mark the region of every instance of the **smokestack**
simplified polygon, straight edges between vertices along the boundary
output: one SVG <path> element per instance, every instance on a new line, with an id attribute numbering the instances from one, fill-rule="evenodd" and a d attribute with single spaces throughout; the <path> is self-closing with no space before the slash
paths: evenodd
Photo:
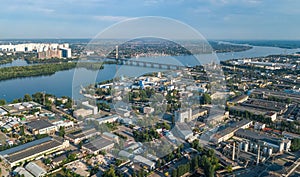
<path id="1" fill-rule="evenodd" d="M 234 141 L 233 146 L 232 159 L 234 162 L 235 158 L 235 143 Z"/>
<path id="2" fill-rule="evenodd" d="M 257 161 L 257 166 L 259 164 L 260 156 L 260 144 L 258 147 Z"/>

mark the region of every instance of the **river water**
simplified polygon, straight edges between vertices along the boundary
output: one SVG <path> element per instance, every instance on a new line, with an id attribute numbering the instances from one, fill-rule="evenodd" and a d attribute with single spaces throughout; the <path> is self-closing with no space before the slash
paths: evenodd
<path id="1" fill-rule="evenodd" d="M 78 92 L 81 86 L 85 86 L 95 82 L 99 82 L 105 80 L 114 78 L 114 77 L 118 68 L 122 67 L 122 74 L 132 76 L 138 76 L 150 72 L 159 71 L 159 69 L 138 67 L 132 66 L 128 66 L 104 65 L 104 70 L 94 71 L 87 70 L 83 68 L 57 72 L 54 74 L 49 76 L 45 76 L 22 78 L 8 80 L 4 81 L 0 81 L 0 99 L 5 99 L 9 102 L 16 98 L 24 97 L 22 96 L 27 93 L 32 94 L 38 92 L 44 92 L 56 95 L 57 96 L 68 96 L 72 97 L 72 93 L 74 94 L 73 96 L 78 97 L 79 93 Z M 241 52 L 223 53 L 217 54 L 218 59 L 222 61 L 235 58 L 241 58 L 254 57 L 265 56 L 273 54 L 291 54 L 300 51 L 300 49 L 285 49 L 273 47 L 265 47 L 253 46 L 253 48 L 249 50 Z M 161 62 L 175 57 L 146 57 L 144 58 L 138 58 L 147 61 L 152 61 Z M 11 63 L 2 65 L 0 67 L 20 66 L 24 66 L 29 65 L 23 60 L 16 60 Z M 179 63 L 192 56 L 181 56 L 174 59 L 179 61 Z M 200 56 L 205 60 L 209 60 L 207 56 Z M 76 73 L 74 78 L 74 72 Z M 74 88 L 74 91 L 71 89 Z"/>

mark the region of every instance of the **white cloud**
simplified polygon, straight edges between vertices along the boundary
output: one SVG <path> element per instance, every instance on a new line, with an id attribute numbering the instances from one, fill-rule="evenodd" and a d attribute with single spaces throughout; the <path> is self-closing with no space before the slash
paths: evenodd
<path id="1" fill-rule="evenodd" d="M 121 16 L 94 16 L 92 17 L 96 20 L 103 21 L 107 21 L 116 22 L 128 19 L 131 17 Z"/>
<path id="2" fill-rule="evenodd" d="M 35 8 L 34 10 L 38 12 L 47 13 L 51 13 L 56 11 L 54 9 L 44 8 Z"/>

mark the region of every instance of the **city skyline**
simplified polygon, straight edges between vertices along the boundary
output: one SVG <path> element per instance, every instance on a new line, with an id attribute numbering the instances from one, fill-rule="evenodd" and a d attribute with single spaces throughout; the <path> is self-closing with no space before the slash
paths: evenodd
<path id="1" fill-rule="evenodd" d="M 13 0 L 0 7 L 0 14 L 4 17 L 0 21 L 2 25 L 0 32 L 0 39 L 19 38 L 92 38 L 102 31 L 106 28 L 120 21 L 143 16 L 160 16 L 175 19 L 187 24 L 199 31 L 206 39 L 258 39 L 295 40 L 300 39 L 300 36 L 297 30 L 299 26 L 296 22 L 299 15 L 298 7 L 300 6 L 300 2 L 293 0 L 272 2 L 274 1 L 245 0 L 241 1 L 229 0 L 189 1 L 177 0 L 179 1 L 158 0 L 136 1 L 137 0 L 123 1 L 89 0 L 84 2 L 73 0 L 60 1 L 56 0 L 50 2 L 42 1 L 34 1 L 30 0 L 25 2 L 18 0 Z"/>

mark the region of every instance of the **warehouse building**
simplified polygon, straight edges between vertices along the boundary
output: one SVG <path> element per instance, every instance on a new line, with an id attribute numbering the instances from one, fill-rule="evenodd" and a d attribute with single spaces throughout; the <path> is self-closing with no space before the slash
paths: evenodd
<path id="1" fill-rule="evenodd" d="M 142 156 L 138 155 L 136 155 L 133 160 L 135 163 L 139 163 L 147 168 L 151 170 L 155 169 L 155 165 L 156 163 Z"/>
<path id="2" fill-rule="evenodd" d="M 189 126 L 185 123 L 176 123 L 173 129 L 172 128 L 172 133 L 177 136 L 177 135 L 181 138 L 185 140 L 186 140 L 193 136 L 193 133 L 190 127 L 191 126 Z"/>
<path id="3" fill-rule="evenodd" d="M 40 134 L 54 134 L 57 129 L 57 127 L 51 123 L 46 120 L 34 120 L 36 121 L 32 121 L 26 124 L 27 128 L 31 133 L 35 135 Z"/>
<path id="4" fill-rule="evenodd" d="M 82 140 L 90 138 L 97 135 L 98 135 L 102 134 L 94 128 L 91 129 L 83 130 L 82 130 L 69 134 L 65 135 L 65 138 L 69 140 L 71 142 L 75 144 L 79 144 Z"/>
<path id="5" fill-rule="evenodd" d="M 12 167 L 16 166 L 25 161 L 29 161 L 42 156 L 45 154 L 50 154 L 64 149 L 68 147 L 69 147 L 69 142 L 68 140 L 64 141 L 62 139 L 50 137 L 47 137 L 37 140 L 18 146 L 5 150 L 0 152 L 0 158 L 2 159 Z"/>
<path id="6" fill-rule="evenodd" d="M 218 132 L 213 136 L 212 141 L 215 143 L 219 143 L 227 140 L 233 137 L 235 132 L 240 129 L 244 129 L 248 128 L 252 125 L 252 121 L 245 119 L 242 120 L 238 122 L 236 122 L 222 130 Z"/>
<path id="7" fill-rule="evenodd" d="M 37 163 L 31 162 L 29 163 L 25 166 L 25 167 L 27 171 L 28 171 L 36 177 L 40 177 L 46 175 L 47 171 L 41 167 L 36 164 Z"/>
<path id="8" fill-rule="evenodd" d="M 82 149 L 86 150 L 91 154 L 99 154 L 100 151 L 107 151 L 113 148 L 114 147 L 114 143 L 113 141 L 103 137 L 100 137 L 88 143 L 83 145 L 82 148 Z"/>

